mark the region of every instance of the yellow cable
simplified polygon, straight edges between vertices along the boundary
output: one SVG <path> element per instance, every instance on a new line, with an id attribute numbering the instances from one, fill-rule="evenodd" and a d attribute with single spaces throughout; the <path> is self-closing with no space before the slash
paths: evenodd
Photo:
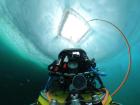
<path id="1" fill-rule="evenodd" d="M 125 43 L 128 50 L 128 59 L 129 61 L 127 71 L 122 81 L 118 87 L 117 86 L 117 90 L 116 88 L 115 91 L 110 95 L 113 96 L 122 88 L 122 87 L 126 82 L 129 76 L 131 69 L 132 60 L 131 56 L 131 52 L 130 45 L 125 35 L 124 34 L 117 26 L 110 22 L 106 20 L 98 19 L 92 19 L 87 22 L 96 21 L 100 21 L 105 22 L 111 25 L 117 29 L 120 33 L 120 34 L 122 37 Z"/>

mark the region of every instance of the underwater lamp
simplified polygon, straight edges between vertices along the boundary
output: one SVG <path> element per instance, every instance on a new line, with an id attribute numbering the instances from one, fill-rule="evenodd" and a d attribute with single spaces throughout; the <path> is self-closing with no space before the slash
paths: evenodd
<path id="1" fill-rule="evenodd" d="M 65 12 L 61 23 L 60 26 L 61 27 L 59 31 L 60 36 L 61 36 L 68 40 L 73 42 L 77 42 L 84 37 L 84 35 L 88 32 L 89 28 L 89 26 L 85 19 L 79 14 L 75 11 L 71 9 L 70 10 Z"/>

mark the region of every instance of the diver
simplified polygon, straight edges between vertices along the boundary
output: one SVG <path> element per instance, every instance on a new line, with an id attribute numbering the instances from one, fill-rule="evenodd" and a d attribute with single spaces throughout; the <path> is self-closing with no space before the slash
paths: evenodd
<path id="1" fill-rule="evenodd" d="M 66 99 L 65 98 L 66 104 L 64 105 L 85 105 L 85 102 L 81 100 L 84 100 L 81 94 L 81 93 L 85 93 L 87 92 L 92 93 L 92 99 L 94 103 L 91 104 L 94 105 L 102 105 L 101 101 L 98 96 L 97 94 L 96 96 L 97 91 L 100 91 L 100 89 L 104 88 L 104 85 L 100 77 L 104 75 L 104 73 L 101 73 L 96 67 L 96 63 L 94 57 L 91 61 L 88 57 L 85 51 L 81 49 L 66 49 L 62 51 L 61 51 L 59 55 L 58 56 L 58 60 L 56 60 L 51 64 L 48 67 L 49 73 L 49 77 L 47 83 L 45 87 L 46 92 L 51 91 L 63 90 L 64 92 L 68 92 L 69 94 Z M 97 84 L 97 81 L 100 86 L 98 88 Z M 76 99 L 77 100 L 77 104 L 73 104 L 76 103 Z"/>
<path id="2" fill-rule="evenodd" d="M 109 92 L 105 87 L 102 81 L 101 76 L 106 76 L 106 74 L 105 73 L 100 71 L 96 66 L 96 63 L 94 58 L 90 60 L 87 55 L 85 51 L 81 49 L 65 49 L 61 51 L 58 56 L 58 59 L 54 60 L 48 67 L 48 71 L 49 75 L 45 89 L 44 89 L 41 91 L 37 101 L 35 104 L 38 105 L 122 105 L 113 101 L 112 102 L 112 97 Z"/>

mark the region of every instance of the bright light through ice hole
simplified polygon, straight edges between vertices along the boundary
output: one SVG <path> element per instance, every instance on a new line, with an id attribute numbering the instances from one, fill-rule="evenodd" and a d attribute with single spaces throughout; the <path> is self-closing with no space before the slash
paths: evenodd
<path id="1" fill-rule="evenodd" d="M 62 24 L 64 24 L 61 31 L 61 36 L 62 36 L 67 39 L 72 41 L 75 42 L 79 41 L 87 32 L 89 29 L 89 27 L 87 23 L 81 18 L 80 20 L 80 16 L 76 16 L 72 14 L 69 13 L 67 17 L 65 22 Z"/>

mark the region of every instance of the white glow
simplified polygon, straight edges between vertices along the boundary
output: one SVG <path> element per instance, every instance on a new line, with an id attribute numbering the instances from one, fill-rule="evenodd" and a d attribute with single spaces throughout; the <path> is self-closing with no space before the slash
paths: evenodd
<path id="1" fill-rule="evenodd" d="M 75 42 L 79 41 L 84 35 L 87 31 L 88 31 L 89 27 L 84 20 L 80 19 L 80 17 L 78 17 L 72 14 L 69 14 L 63 26 L 61 33 L 61 35 L 67 39 L 72 41 Z"/>

